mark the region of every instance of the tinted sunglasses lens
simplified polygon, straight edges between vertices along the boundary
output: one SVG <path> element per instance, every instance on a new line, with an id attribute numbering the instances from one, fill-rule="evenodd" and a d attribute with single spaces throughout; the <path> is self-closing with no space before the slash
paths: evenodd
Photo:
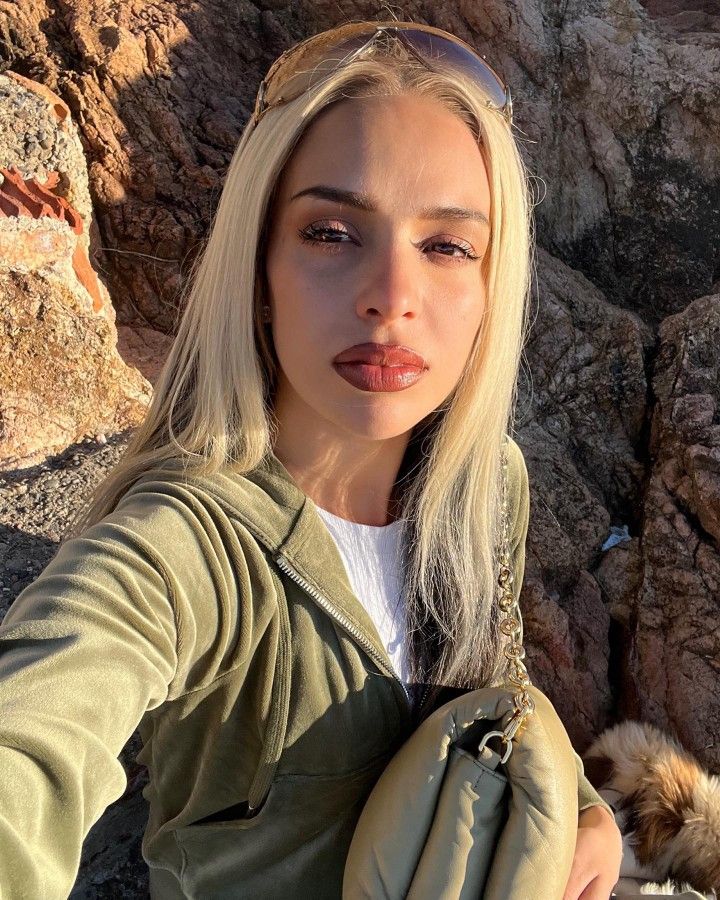
<path id="1" fill-rule="evenodd" d="M 499 108 L 504 107 L 506 100 L 506 89 L 495 72 L 473 51 L 441 35 L 418 29 L 388 27 L 385 31 L 396 35 L 411 45 L 416 52 L 431 62 L 436 61 L 462 71 L 480 83 L 489 95 L 491 102 Z M 353 36 L 336 46 L 341 57 L 367 44 L 375 32 L 367 31 Z"/>
<path id="2" fill-rule="evenodd" d="M 288 101 L 300 96 L 304 91 L 351 57 L 357 51 L 370 42 L 378 29 L 374 28 L 358 32 L 336 44 L 329 45 L 323 40 L 316 42 L 311 40 L 295 49 L 302 52 L 291 52 L 284 63 L 268 76 L 264 101 L 268 105 Z M 502 109 L 506 102 L 506 90 L 499 78 L 487 64 L 471 50 L 439 35 L 419 29 L 386 28 L 386 31 L 394 34 L 412 46 L 415 51 L 432 63 L 436 61 L 461 71 L 480 83 L 495 106 Z"/>
<path id="3" fill-rule="evenodd" d="M 439 35 L 420 30 L 405 30 L 400 33 L 420 54 L 428 59 L 463 71 L 482 85 L 491 100 L 498 108 L 502 108 L 506 101 L 506 90 L 499 78 L 487 64 L 471 50 Z"/>

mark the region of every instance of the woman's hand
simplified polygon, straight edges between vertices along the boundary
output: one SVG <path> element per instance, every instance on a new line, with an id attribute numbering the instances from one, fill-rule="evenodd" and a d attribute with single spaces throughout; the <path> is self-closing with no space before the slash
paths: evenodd
<path id="1" fill-rule="evenodd" d="M 579 813 L 576 847 L 569 879 L 562 900 L 608 900 L 614 887 L 618 880 L 622 854 L 622 835 L 614 819 L 607 810 L 600 806 L 593 806 Z"/>

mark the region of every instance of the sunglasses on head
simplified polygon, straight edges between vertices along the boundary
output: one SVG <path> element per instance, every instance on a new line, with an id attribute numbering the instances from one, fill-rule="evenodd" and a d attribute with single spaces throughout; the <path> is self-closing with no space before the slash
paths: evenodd
<path id="1" fill-rule="evenodd" d="M 283 53 L 273 64 L 260 85 L 251 121 L 255 126 L 267 110 L 294 99 L 336 69 L 359 56 L 381 36 L 388 35 L 398 38 L 427 68 L 433 70 L 434 61 L 457 69 L 471 77 L 483 87 L 489 97 L 488 105 L 500 112 L 510 127 L 512 123 L 512 102 L 509 89 L 491 67 L 468 44 L 446 31 L 422 24 L 399 22 L 357 22 L 345 24 L 303 40 Z"/>

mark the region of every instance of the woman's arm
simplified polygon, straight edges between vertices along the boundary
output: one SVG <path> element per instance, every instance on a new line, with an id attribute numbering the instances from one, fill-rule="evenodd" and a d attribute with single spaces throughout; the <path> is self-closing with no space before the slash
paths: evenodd
<path id="1" fill-rule="evenodd" d="M 117 756 L 147 711 L 164 703 L 172 686 L 181 683 L 192 658 L 212 642 L 218 619 L 213 617 L 214 577 L 208 561 L 213 559 L 194 514 L 173 500 L 146 493 L 125 499 L 115 512 L 64 545 L 38 578 L 17 597 L 0 627 L 0 894 L 7 900 L 29 897 L 64 898 L 70 893 L 78 871 L 82 842 L 107 806 L 121 796 L 128 782 Z M 188 591 L 206 600 L 207 609 L 195 620 Z M 184 649 L 178 657 L 178 639 Z"/>

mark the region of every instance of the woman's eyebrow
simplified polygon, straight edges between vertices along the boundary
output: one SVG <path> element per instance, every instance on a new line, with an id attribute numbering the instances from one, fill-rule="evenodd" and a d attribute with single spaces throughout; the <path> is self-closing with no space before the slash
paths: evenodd
<path id="1" fill-rule="evenodd" d="M 290 198 L 290 202 L 304 196 L 311 196 L 349 205 L 365 211 L 372 212 L 376 211 L 377 207 L 368 195 L 324 185 L 316 185 L 304 189 L 296 193 Z M 426 220 L 437 219 L 451 219 L 474 220 L 489 225 L 488 217 L 482 212 L 478 210 L 456 206 L 434 206 L 419 211 L 418 218 Z"/>

